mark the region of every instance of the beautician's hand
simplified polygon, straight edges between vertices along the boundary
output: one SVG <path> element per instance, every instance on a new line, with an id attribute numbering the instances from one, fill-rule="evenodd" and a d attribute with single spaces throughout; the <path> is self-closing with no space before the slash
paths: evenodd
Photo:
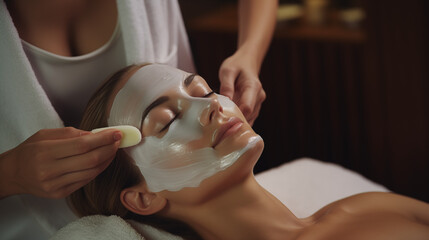
<path id="1" fill-rule="evenodd" d="M 235 54 L 225 60 L 222 64 L 219 71 L 220 85 L 220 94 L 225 95 L 235 102 L 243 113 L 250 125 L 252 126 L 259 113 L 262 103 L 266 99 L 266 94 L 259 79 L 258 74 L 259 68 L 258 64 L 253 62 L 252 58 L 248 57 L 239 51 L 238 50 Z"/>
<path id="2" fill-rule="evenodd" d="M 118 148 L 120 140 L 122 136 L 121 132 L 116 130 L 107 130 L 95 134 L 70 127 L 64 128 L 40 130 L 18 146 L 0 155 L 0 198 L 16 194 L 30 194 L 42 197 L 51 198 L 62 198 L 67 196 L 93 179 L 107 167 L 113 159 Z"/>
<path id="3" fill-rule="evenodd" d="M 259 71 L 271 40 L 274 31 L 276 20 L 276 15 L 278 4 L 278 0 L 267 0 L 263 1 L 257 0 L 238 0 L 238 38 L 237 51 L 223 62 L 219 71 L 220 85 L 220 93 L 229 97 L 237 104 L 250 124 L 253 124 L 259 113 L 263 101 L 267 98 L 259 79 Z"/>

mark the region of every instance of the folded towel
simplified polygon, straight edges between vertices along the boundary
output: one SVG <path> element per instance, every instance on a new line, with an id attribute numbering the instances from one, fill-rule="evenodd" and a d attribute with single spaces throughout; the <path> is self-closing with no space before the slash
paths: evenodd
<path id="1" fill-rule="evenodd" d="M 84 217 L 67 225 L 67 226 L 59 230 L 51 239 L 54 240 L 71 240 L 75 239 L 78 240 L 85 239 L 89 240 L 94 239 L 104 239 L 106 240 L 121 239 L 125 240 L 130 239 L 146 239 L 143 237 L 123 219 L 117 216 L 109 216 L 109 217 L 98 215 L 94 215 L 92 216 Z"/>
<path id="2" fill-rule="evenodd" d="M 141 224 L 134 222 L 128 222 L 117 216 L 111 215 L 113 216 L 92 215 L 80 219 L 69 224 L 65 227 L 59 230 L 50 240 L 80 240 L 84 239 L 89 240 L 94 240 L 98 239 L 109 240 L 119 239 L 124 240 L 156 240 L 160 239 L 165 240 L 181 240 L 181 238 L 150 226 Z"/>

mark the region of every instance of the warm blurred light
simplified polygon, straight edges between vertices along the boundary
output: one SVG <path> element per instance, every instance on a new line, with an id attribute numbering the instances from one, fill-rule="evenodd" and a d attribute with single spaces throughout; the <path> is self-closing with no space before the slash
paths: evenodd
<path id="1" fill-rule="evenodd" d="M 277 20 L 280 21 L 287 21 L 299 18 L 303 15 L 303 8 L 301 5 L 297 4 L 283 4 L 279 6 L 277 13 Z"/>

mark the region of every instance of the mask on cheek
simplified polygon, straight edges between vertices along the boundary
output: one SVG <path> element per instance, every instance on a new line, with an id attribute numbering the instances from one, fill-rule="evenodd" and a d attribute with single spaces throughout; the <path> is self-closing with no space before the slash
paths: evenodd
<path id="1" fill-rule="evenodd" d="M 213 148 L 209 147 L 194 149 L 189 149 L 189 143 L 202 138 L 203 134 L 200 118 L 204 111 L 210 108 L 212 103 L 211 99 L 191 97 L 184 92 L 182 86 L 185 76 L 181 70 L 162 65 L 150 65 L 138 70 L 128 81 L 115 98 L 109 118 L 109 126 L 128 124 L 140 128 L 142 113 L 146 107 L 158 96 L 164 92 L 173 88 L 181 92 L 184 97 L 181 101 L 186 101 L 183 117 L 177 119 L 170 125 L 166 134 L 161 138 L 154 136 L 146 136 L 141 143 L 125 150 L 135 161 L 145 179 L 150 191 L 157 192 L 165 190 L 172 191 L 177 191 L 187 187 L 197 187 L 205 179 L 227 168 L 237 161 L 240 156 L 260 140 L 260 137 L 253 137 L 244 148 L 238 150 L 221 157 Z M 234 109 L 235 105 L 229 98 L 218 95 L 219 104 L 226 110 Z M 144 93 L 151 89 L 152 97 Z M 137 102 L 136 97 L 141 101 L 140 106 Z M 130 104 L 126 101 L 135 102 Z M 137 88 L 141 90 L 136 93 Z"/>

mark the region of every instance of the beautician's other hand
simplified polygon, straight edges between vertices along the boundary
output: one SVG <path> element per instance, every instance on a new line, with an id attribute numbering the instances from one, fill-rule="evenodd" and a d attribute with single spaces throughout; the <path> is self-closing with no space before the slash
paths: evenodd
<path id="1" fill-rule="evenodd" d="M 118 148 L 120 140 L 122 136 L 121 132 L 116 130 L 107 130 L 95 134 L 70 127 L 65 128 L 51 129 L 40 130 L 18 146 L 0 155 L 0 198 L 17 194 L 31 194 L 37 196 L 49 198 L 62 198 L 67 196 L 93 179 L 107 167 L 113 159 Z"/>
<path id="2" fill-rule="evenodd" d="M 247 56 L 239 51 L 238 50 L 235 54 L 224 60 L 219 70 L 220 88 L 220 94 L 225 95 L 235 102 L 243 113 L 250 125 L 254 125 L 253 124 L 259 114 L 262 103 L 266 99 L 266 94 L 259 79 L 259 65 L 255 62 L 253 62 L 252 58 Z"/>

